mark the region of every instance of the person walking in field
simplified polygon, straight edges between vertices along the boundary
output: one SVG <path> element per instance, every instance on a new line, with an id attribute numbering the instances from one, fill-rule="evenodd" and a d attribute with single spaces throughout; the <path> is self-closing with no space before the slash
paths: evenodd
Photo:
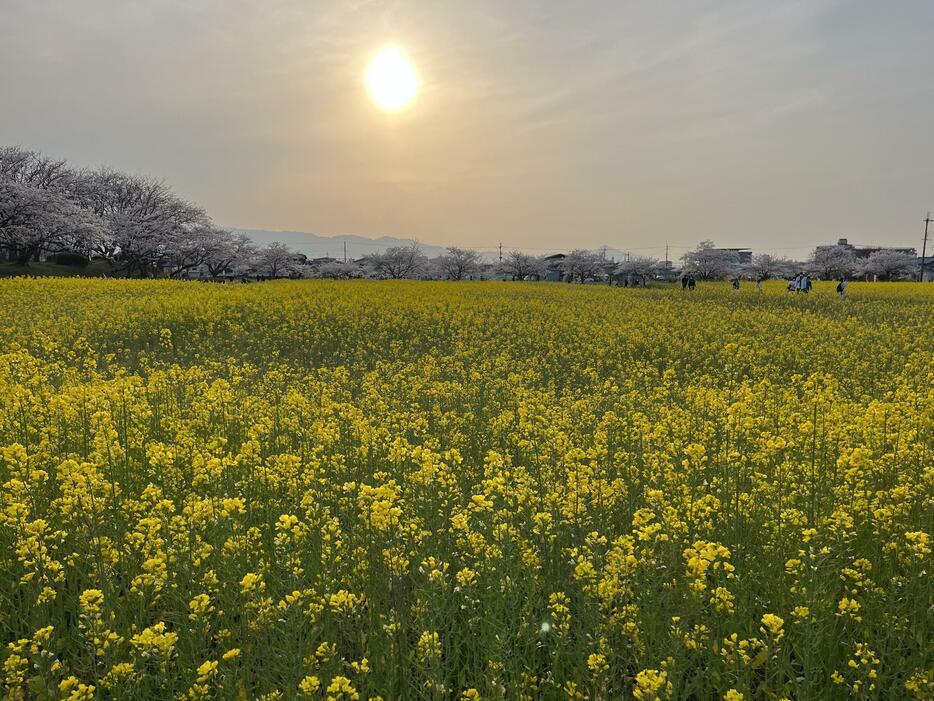
<path id="1" fill-rule="evenodd" d="M 681 279 L 682 289 L 682 290 L 686 290 L 688 285 L 689 280 L 689 276 L 685 275 L 683 275 Z"/>
<path id="2" fill-rule="evenodd" d="M 688 280 L 688 289 L 693 291 L 696 287 L 696 281 L 695 276 L 691 275 Z"/>
<path id="3" fill-rule="evenodd" d="M 848 283 L 846 280 L 841 278 L 838 282 L 836 289 L 839 298 L 845 298 L 846 290 Z"/>
<path id="4" fill-rule="evenodd" d="M 755 288 L 757 292 L 761 292 L 762 290 L 762 280 L 761 278 L 757 278 L 755 284 Z"/>
<path id="5" fill-rule="evenodd" d="M 812 282 L 809 276 L 807 274 L 803 280 L 803 289 L 806 295 L 811 291 L 812 286 Z"/>

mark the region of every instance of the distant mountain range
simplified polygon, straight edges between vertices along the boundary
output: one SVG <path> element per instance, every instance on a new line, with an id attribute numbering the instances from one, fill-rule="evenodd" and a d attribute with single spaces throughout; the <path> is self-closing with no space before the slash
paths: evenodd
<path id="1" fill-rule="evenodd" d="M 287 231 L 279 231 L 233 228 L 234 232 L 246 234 L 259 245 L 266 245 L 273 242 L 281 242 L 297 252 L 303 253 L 310 258 L 318 258 L 328 256 L 339 259 L 344 255 L 344 243 L 348 260 L 383 251 L 390 247 L 411 245 L 413 240 L 387 236 L 375 238 L 353 235 L 322 236 L 307 232 Z M 418 247 L 427 257 L 435 257 L 446 252 L 445 247 L 415 241 Z M 626 253 L 613 247 L 605 247 L 607 257 L 620 261 L 625 259 Z M 493 251 L 482 251 L 484 258 L 493 262 L 499 254 Z"/>
<path id="2" fill-rule="evenodd" d="M 390 247 L 412 245 L 412 240 L 386 236 L 375 238 L 353 235 L 322 236 L 306 232 L 286 231 L 275 231 L 233 228 L 232 231 L 245 234 L 261 246 L 274 242 L 280 242 L 299 252 L 303 253 L 310 258 L 318 258 L 328 256 L 339 259 L 344 255 L 344 243 L 348 260 L 383 251 Z M 446 252 L 444 247 L 416 242 L 419 248 L 426 256 L 434 257 Z"/>

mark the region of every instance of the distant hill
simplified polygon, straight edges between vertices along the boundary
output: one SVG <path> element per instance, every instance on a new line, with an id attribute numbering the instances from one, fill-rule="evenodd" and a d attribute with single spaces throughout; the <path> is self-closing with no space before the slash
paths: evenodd
<path id="1" fill-rule="evenodd" d="M 343 255 L 343 245 L 346 241 L 348 259 L 356 259 L 366 255 L 382 251 L 394 246 L 407 246 L 412 244 L 413 240 L 387 236 L 372 238 L 356 235 L 323 236 L 306 232 L 261 230 L 233 228 L 232 231 L 249 235 L 259 246 L 278 241 L 312 258 L 329 256 L 340 259 Z M 433 257 L 443 254 L 446 247 L 416 242 L 420 250 L 428 257 Z M 617 248 L 606 246 L 594 250 L 605 248 L 607 257 L 620 261 L 625 259 L 625 253 Z M 494 262 L 498 253 L 487 250 L 482 252 L 484 259 Z M 542 254 L 541 250 L 529 251 L 529 253 Z M 509 249 L 504 246 L 504 253 Z"/>
<path id="2" fill-rule="evenodd" d="M 366 255 L 384 251 L 390 247 L 412 245 L 412 240 L 386 236 L 375 238 L 353 235 L 323 236 L 305 232 L 256 230 L 233 228 L 234 232 L 246 234 L 258 244 L 263 245 L 278 241 L 311 258 L 329 256 L 340 259 L 344 254 L 343 246 L 346 241 L 346 252 L 348 259 L 356 259 Z M 417 244 L 421 251 L 429 257 L 435 257 L 445 252 L 445 247 L 418 243 Z"/>

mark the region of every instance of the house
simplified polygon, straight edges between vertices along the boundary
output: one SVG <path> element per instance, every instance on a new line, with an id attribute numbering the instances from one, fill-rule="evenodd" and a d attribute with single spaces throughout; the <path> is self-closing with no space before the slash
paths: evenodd
<path id="1" fill-rule="evenodd" d="M 921 259 L 918 260 L 918 267 L 921 271 L 921 282 L 934 282 L 934 256 L 927 256 L 924 261 L 923 270 L 921 264 Z"/>
<path id="2" fill-rule="evenodd" d="M 307 259 L 303 271 L 307 277 L 311 277 L 319 275 L 322 269 L 334 264 L 340 263 L 341 261 L 335 258 L 329 256 Z"/>
<path id="3" fill-rule="evenodd" d="M 206 264 L 199 264 L 184 271 L 180 276 L 189 279 L 203 279 L 212 277 L 209 269 Z"/>
<path id="4" fill-rule="evenodd" d="M 872 254 L 881 250 L 891 250 L 915 256 L 917 255 L 916 249 L 912 247 L 893 247 L 869 245 L 856 245 L 850 244 L 846 238 L 840 238 L 836 244 L 832 245 L 821 245 L 816 247 L 816 251 L 826 250 L 836 248 L 841 248 L 853 253 L 856 258 L 861 260 L 868 259 Z"/>
<path id="5" fill-rule="evenodd" d="M 715 248 L 714 250 L 732 255 L 739 264 L 748 264 L 752 262 L 752 253 L 751 249 L 745 248 Z"/>
<path id="6" fill-rule="evenodd" d="M 563 263 L 567 254 L 559 253 L 550 255 L 546 256 L 542 259 L 545 265 L 545 270 L 544 281 L 561 282 L 564 278 Z"/>
<path id="7" fill-rule="evenodd" d="M 512 279 L 510 275 L 502 271 L 499 265 L 488 261 L 480 263 L 476 272 L 470 279 L 483 280 L 488 280 L 507 281 Z"/>
<path id="8" fill-rule="evenodd" d="M 680 278 L 682 270 L 674 267 L 673 262 L 669 260 L 659 262 L 659 263 L 656 267 L 654 277 L 656 280 L 660 280 L 668 282 L 675 282 Z"/>

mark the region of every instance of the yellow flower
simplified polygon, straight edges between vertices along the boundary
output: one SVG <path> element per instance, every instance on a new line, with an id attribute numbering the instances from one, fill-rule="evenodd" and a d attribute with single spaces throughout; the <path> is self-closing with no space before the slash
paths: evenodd
<path id="1" fill-rule="evenodd" d="M 94 697 L 95 686 L 82 684 L 75 676 L 69 676 L 60 682 L 58 688 L 63 700 L 66 701 L 91 701 Z"/>
<path id="2" fill-rule="evenodd" d="M 599 676 L 605 673 L 609 670 L 609 665 L 604 654 L 597 653 L 593 653 L 589 655 L 587 664 L 589 669 L 594 676 Z"/>
<path id="3" fill-rule="evenodd" d="M 160 622 L 145 629 L 140 633 L 131 637 L 130 642 L 134 649 L 143 657 L 155 656 L 167 659 L 172 653 L 178 640 L 178 635 L 173 632 L 166 632 L 166 623 Z"/>
<path id="4" fill-rule="evenodd" d="M 207 594 L 201 593 L 194 597 L 189 603 L 189 619 L 193 621 L 200 620 L 210 613 L 214 611 L 210 598 Z"/>
<path id="5" fill-rule="evenodd" d="M 262 574 L 252 573 L 247 573 L 240 581 L 241 592 L 245 594 L 257 592 L 262 592 L 265 588 L 265 583 Z"/>
<path id="6" fill-rule="evenodd" d="M 344 612 L 349 612 L 363 603 L 364 599 L 362 595 L 358 596 L 344 590 L 341 590 L 331 595 L 328 600 L 329 605 L 332 611 L 339 613 Z"/>
<path id="7" fill-rule="evenodd" d="M 477 572 L 467 567 L 465 567 L 457 572 L 456 577 L 458 584 L 462 587 L 468 587 L 476 583 L 477 579 Z"/>
<path id="8" fill-rule="evenodd" d="M 114 665 L 101 680 L 101 686 L 106 689 L 112 689 L 127 683 L 132 679 L 136 672 L 133 663 L 126 662 L 122 662 Z"/>
<path id="9" fill-rule="evenodd" d="M 218 667 L 218 662 L 214 660 L 207 660 L 198 667 L 197 672 L 198 683 L 204 683 L 216 675 Z"/>
<path id="10" fill-rule="evenodd" d="M 96 617 L 100 614 L 104 601 L 104 595 L 102 591 L 97 589 L 89 589 L 82 592 L 79 598 L 79 605 L 82 614 L 88 617 Z"/>
<path id="11" fill-rule="evenodd" d="M 667 672 L 654 669 L 646 669 L 637 673 L 635 680 L 636 684 L 633 690 L 633 694 L 637 701 L 657 701 L 668 698 L 674 687 L 668 679 Z"/>
<path id="12" fill-rule="evenodd" d="M 355 701 L 359 699 L 359 695 L 352 685 L 348 678 L 341 676 L 335 676 L 331 681 L 327 688 L 328 701 Z"/>
<path id="13" fill-rule="evenodd" d="M 867 698 L 931 697 L 931 671 L 919 643 L 894 652 L 891 640 L 924 641 L 933 636 L 918 584 L 931 569 L 932 440 L 934 336 L 928 332 L 934 285 L 854 282 L 843 302 L 823 280 L 809 296 L 788 294 L 780 282 L 766 282 L 761 293 L 704 280 L 692 295 L 655 280 L 646 288 L 523 282 L 297 281 L 225 286 L 167 280 L 11 279 L 0 266 L 0 590 L 7 593 L 0 616 L 0 685 L 10 698 L 132 697 L 135 690 L 154 686 L 188 701 L 238 693 L 237 670 L 262 670 L 271 640 L 299 646 L 302 667 L 289 688 L 275 688 L 274 673 L 251 694 L 272 701 L 296 695 L 318 698 L 395 697 L 478 698 L 477 685 L 496 697 L 669 699 L 682 679 L 697 698 L 750 698 L 753 678 L 760 696 L 779 698 L 799 684 L 780 647 L 804 632 L 815 646 L 843 643 L 848 654 L 808 671 L 813 696 Z M 401 653 L 391 686 L 371 655 L 385 647 Z M 135 224 L 112 212 L 107 223 L 129 235 Z M 615 660 L 644 661 L 630 673 L 612 668 Z"/>
<path id="14" fill-rule="evenodd" d="M 770 613 L 766 613 L 761 617 L 762 626 L 759 628 L 762 633 L 770 635 L 775 642 L 780 641 L 784 634 L 783 626 L 785 621 L 780 617 Z"/>
<path id="15" fill-rule="evenodd" d="M 439 658 L 442 653 L 441 641 L 437 632 L 425 631 L 420 636 L 418 643 L 418 658 L 424 662 L 430 662 Z"/>
<path id="16" fill-rule="evenodd" d="M 838 603 L 837 615 L 849 617 L 857 621 L 863 620 L 859 614 L 861 607 L 858 601 L 844 596 Z"/>
<path id="17" fill-rule="evenodd" d="M 321 687 L 320 679 L 316 676 L 310 675 L 304 677 L 299 683 L 298 688 L 300 693 L 307 696 L 311 696 Z"/>

